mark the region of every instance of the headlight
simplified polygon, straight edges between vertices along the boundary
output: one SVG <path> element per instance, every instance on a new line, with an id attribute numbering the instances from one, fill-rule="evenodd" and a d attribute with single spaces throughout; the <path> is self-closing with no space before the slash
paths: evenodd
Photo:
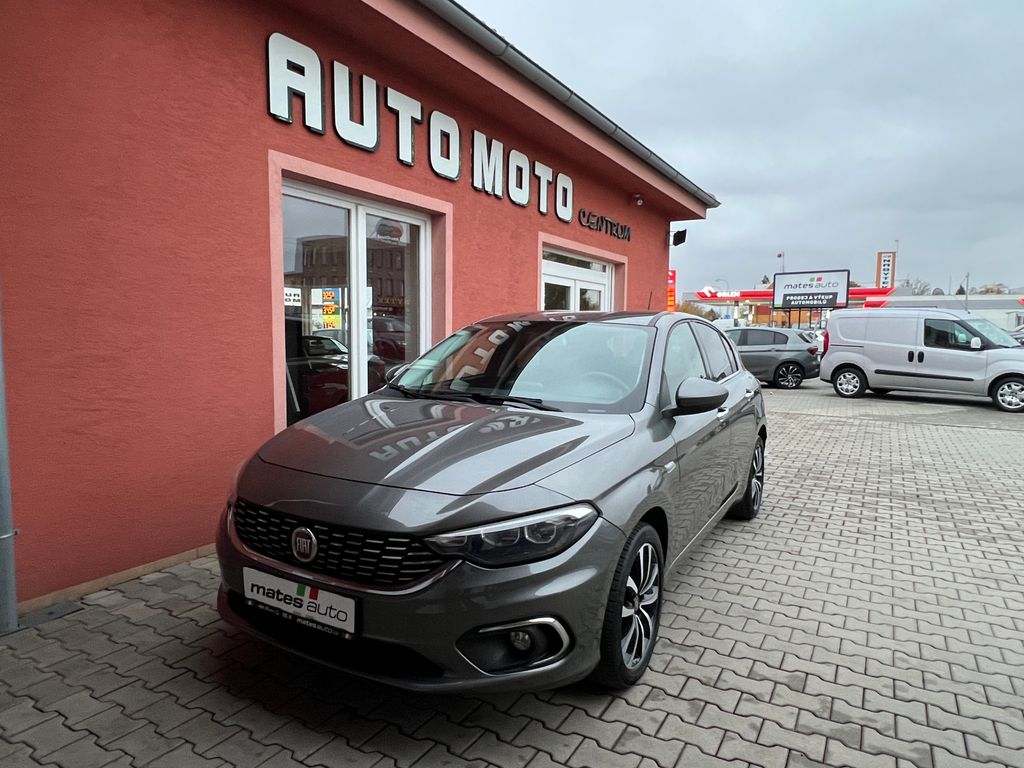
<path id="1" fill-rule="evenodd" d="M 480 565 L 491 567 L 525 563 L 543 559 L 564 551 L 581 537 L 596 521 L 598 513 L 587 504 L 579 504 L 500 522 L 428 537 L 424 542 L 441 555 L 460 557 Z"/>

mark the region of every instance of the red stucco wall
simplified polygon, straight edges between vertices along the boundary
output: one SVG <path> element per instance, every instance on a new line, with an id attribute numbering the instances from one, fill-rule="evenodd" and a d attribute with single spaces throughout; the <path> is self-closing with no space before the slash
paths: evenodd
<path id="1" fill-rule="evenodd" d="M 539 118 L 358 2 L 333 4 L 342 26 L 337 29 L 274 4 L 122 1 L 96 3 L 30 3 L 10 15 L 2 82 L 2 216 L 0 266 L 15 525 L 19 595 L 21 601 L 208 543 L 234 466 L 273 432 L 267 155 L 270 148 L 449 201 L 454 204 L 454 325 L 489 313 L 537 308 L 537 233 L 539 229 L 629 256 L 629 308 L 664 306 L 668 209 L 653 192 L 642 210 L 629 205 L 636 181 L 559 126 Z M 417 165 L 403 167 L 394 156 L 395 116 L 382 108 L 382 148 L 375 154 L 345 146 L 330 130 L 323 137 L 267 115 L 265 45 L 270 32 L 283 32 L 316 50 L 329 73 L 331 57 L 423 101 L 425 112 L 439 108 L 456 118 L 465 132 L 463 178 L 455 183 L 434 176 L 426 159 L 426 124 L 417 127 Z M 468 135 L 474 127 L 573 177 L 576 204 L 631 224 L 633 236 L 628 244 L 473 190 Z"/>

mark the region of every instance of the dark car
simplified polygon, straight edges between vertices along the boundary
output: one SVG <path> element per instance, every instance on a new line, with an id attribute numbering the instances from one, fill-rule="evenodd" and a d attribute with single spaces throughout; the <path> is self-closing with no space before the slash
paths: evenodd
<path id="1" fill-rule="evenodd" d="M 696 317 L 670 313 L 538 313 L 490 318 L 461 329 L 405 368 L 383 390 L 296 423 L 270 440 L 240 469 L 216 535 L 223 582 L 217 603 L 222 616 L 250 633 L 307 657 L 377 680 L 417 690 L 544 689 L 586 678 L 617 688 L 634 684 L 646 669 L 658 633 L 664 581 L 675 565 L 724 515 L 746 520 L 756 516 L 762 504 L 766 418 L 759 382 L 739 365 L 731 345 L 717 329 Z"/>
<path id="2" fill-rule="evenodd" d="M 318 335 L 298 336 L 297 349 L 288 349 L 287 366 L 287 386 L 289 397 L 289 423 L 293 422 L 304 416 L 315 414 L 349 400 L 349 357 L 347 347 L 336 339 Z M 384 361 L 372 356 L 367 364 L 370 388 L 378 388 L 384 384 Z"/>
<path id="3" fill-rule="evenodd" d="M 396 317 L 378 316 L 370 319 L 370 327 L 372 331 L 374 353 L 385 360 L 390 362 L 406 360 L 406 354 L 407 342 L 410 329 L 406 322 Z"/>
<path id="4" fill-rule="evenodd" d="M 818 340 L 813 332 L 784 328 L 736 328 L 727 330 L 726 335 L 736 344 L 745 368 L 762 381 L 769 382 L 781 388 L 792 389 L 799 387 L 805 378 L 819 376 L 820 362 Z"/>

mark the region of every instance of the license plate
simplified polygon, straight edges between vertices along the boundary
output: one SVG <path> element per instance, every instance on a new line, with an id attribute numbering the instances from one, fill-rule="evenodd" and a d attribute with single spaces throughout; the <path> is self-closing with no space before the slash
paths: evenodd
<path id="1" fill-rule="evenodd" d="M 271 607 L 282 613 L 294 615 L 305 623 L 313 622 L 354 634 L 356 623 L 356 605 L 353 599 L 321 590 L 306 584 L 281 578 L 250 568 L 243 568 L 243 578 L 246 599 Z"/>

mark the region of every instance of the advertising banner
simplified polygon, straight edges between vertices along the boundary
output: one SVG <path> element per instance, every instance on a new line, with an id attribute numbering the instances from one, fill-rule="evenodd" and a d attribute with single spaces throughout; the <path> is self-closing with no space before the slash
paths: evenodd
<path id="1" fill-rule="evenodd" d="M 670 269 L 668 272 L 668 293 L 667 310 L 671 312 L 676 311 L 676 270 Z"/>
<path id="2" fill-rule="evenodd" d="M 896 264 L 896 252 L 877 252 L 876 279 L 876 286 L 880 288 L 889 288 L 893 287 Z"/>
<path id="3" fill-rule="evenodd" d="M 849 270 L 837 270 L 835 271 L 787 273 L 776 273 L 774 277 L 773 308 L 780 309 L 837 308 L 848 306 Z"/>

